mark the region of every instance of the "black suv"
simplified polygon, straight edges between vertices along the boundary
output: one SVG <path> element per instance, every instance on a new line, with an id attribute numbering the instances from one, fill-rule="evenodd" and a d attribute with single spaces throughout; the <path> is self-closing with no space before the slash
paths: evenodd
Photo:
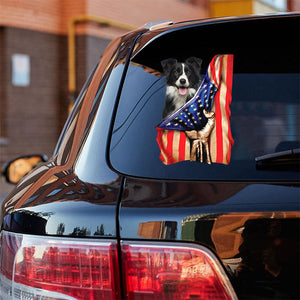
<path id="1" fill-rule="evenodd" d="M 42 155 L 21 157 L 7 164 L 4 173 L 8 180 L 19 183 L 3 203 L 1 214 L 0 299 L 285 299 L 299 299 L 299 238 L 300 234 L 299 147 L 300 136 L 299 115 L 299 13 L 283 15 L 201 20 L 178 23 L 153 23 L 112 41 L 84 86 L 67 121 L 51 159 L 39 164 L 19 181 L 21 169 L 30 169 L 43 159 Z"/>

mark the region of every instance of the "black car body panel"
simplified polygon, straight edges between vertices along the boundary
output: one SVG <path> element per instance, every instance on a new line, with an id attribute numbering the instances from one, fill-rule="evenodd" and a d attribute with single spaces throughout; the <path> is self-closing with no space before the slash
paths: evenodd
<path id="1" fill-rule="evenodd" d="M 275 39 L 281 26 L 299 25 L 299 15 L 287 15 L 273 17 L 251 17 L 236 19 L 197 21 L 175 24 L 165 28 L 141 29 L 114 42 L 104 55 L 102 60 L 83 90 L 67 123 L 51 160 L 31 172 L 7 198 L 2 207 L 2 230 L 33 235 L 96 238 L 115 238 L 119 240 L 141 240 L 177 242 L 185 242 L 202 245 L 214 252 L 225 268 L 239 299 L 295 299 L 299 298 L 300 235 L 299 172 L 294 170 L 256 170 L 253 156 L 250 164 L 244 164 L 245 159 L 233 161 L 231 166 L 196 166 L 191 162 L 182 163 L 186 171 L 181 171 L 177 165 L 165 166 L 160 163 L 153 163 L 153 153 L 159 150 L 148 145 L 148 140 L 155 140 L 152 125 L 150 134 L 140 125 L 132 129 L 131 124 L 146 122 L 147 116 L 131 113 L 136 110 L 140 113 L 148 104 L 133 98 L 139 93 L 131 89 L 135 82 L 135 72 L 140 72 L 142 64 L 150 82 L 159 83 L 158 93 L 162 93 L 163 81 L 157 72 L 161 72 L 159 60 L 173 55 L 180 58 L 178 54 L 181 50 L 184 57 L 194 54 L 193 42 L 187 47 L 186 43 L 171 51 L 169 44 L 175 44 L 174 36 L 178 35 L 182 39 L 186 32 L 188 38 L 197 30 L 202 33 L 198 38 L 203 42 L 202 55 L 206 65 L 216 48 L 223 53 L 235 53 L 234 72 L 253 75 L 257 65 L 261 65 L 261 74 L 277 73 L 288 74 L 284 82 L 296 82 L 295 73 L 299 72 L 299 45 L 294 49 L 286 47 L 295 44 L 293 35 L 285 34 L 285 44 L 276 43 L 280 52 L 285 58 L 274 61 L 275 54 L 266 55 L 273 47 L 265 48 L 260 56 L 258 45 L 249 48 L 250 31 L 259 31 L 257 43 L 267 44 Z M 286 91 L 292 108 L 299 103 L 299 92 L 292 83 Z M 245 58 L 254 54 L 262 59 L 256 65 L 248 64 Z M 270 98 L 286 94 L 279 87 L 275 86 Z M 249 87 L 246 94 L 239 94 L 247 103 L 257 94 L 249 95 Z M 245 33 L 238 38 L 241 48 L 236 48 L 236 31 Z M 140 141 L 133 145 L 130 134 Z M 145 87 L 140 85 L 140 91 L 143 100 Z M 233 120 L 240 121 L 233 108 Z M 280 78 L 276 75 L 273 79 L 278 83 Z M 213 31 L 217 39 L 210 38 Z M 275 84 L 272 80 L 266 89 Z M 205 40 L 214 41 L 206 45 Z M 299 34 L 299 26 L 294 31 Z"/>
<path id="2" fill-rule="evenodd" d="M 62 172 L 60 178 L 39 190 L 35 193 L 19 208 L 15 209 L 4 217 L 3 224 L 3 229 L 20 233 L 46 235 L 72 236 L 83 237 L 116 237 L 116 228 L 115 223 L 116 207 L 120 186 L 120 179 L 117 179 L 114 183 L 105 185 L 96 185 L 81 181 L 72 173 Z"/>
<path id="3" fill-rule="evenodd" d="M 204 245 L 214 251 L 221 260 L 240 290 L 238 294 L 241 298 L 260 299 L 262 293 L 266 299 L 275 297 L 296 298 L 298 294 L 295 288 L 299 278 L 299 261 L 300 242 L 298 238 L 300 234 L 299 191 L 299 185 L 248 183 L 229 183 L 161 182 L 129 179 L 126 184 L 127 189 L 123 197 L 120 212 L 120 236 L 124 239 L 141 239 L 179 241 L 187 241 Z M 280 269 L 282 272 L 279 278 L 277 273 Z"/>

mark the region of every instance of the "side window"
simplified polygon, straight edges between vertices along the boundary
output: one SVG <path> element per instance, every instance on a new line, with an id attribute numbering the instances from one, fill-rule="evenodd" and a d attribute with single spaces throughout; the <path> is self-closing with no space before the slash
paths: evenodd
<path id="1" fill-rule="evenodd" d="M 118 171 L 128 175 L 152 178 L 180 179 L 259 180 L 295 178 L 299 175 L 288 168 L 281 170 L 258 170 L 256 166 L 257 158 L 287 150 L 299 148 L 300 137 L 298 116 L 299 112 L 299 57 L 297 41 L 285 36 L 281 36 L 283 44 L 277 45 L 276 27 L 296 28 L 292 19 L 281 21 L 241 22 L 238 26 L 245 34 L 237 41 L 226 33 L 237 30 L 237 24 L 226 23 L 221 26 L 194 26 L 164 34 L 154 40 L 134 56 L 129 67 L 120 99 L 110 144 L 110 163 Z M 196 37 L 201 37 L 188 47 L 181 47 L 177 42 L 187 42 Z M 219 39 L 213 37 L 217 30 Z M 256 31 L 256 35 L 249 34 Z"/>
<path id="2" fill-rule="evenodd" d="M 71 135 L 71 133 L 74 129 L 83 101 L 84 98 L 87 90 L 89 86 L 94 73 L 96 69 L 96 67 L 95 67 L 85 84 L 81 91 L 67 120 L 62 131 L 54 151 L 54 155 L 56 155 L 60 149 L 63 144 L 64 146 Z"/>
<path id="3" fill-rule="evenodd" d="M 94 118 L 100 102 L 103 91 L 110 73 L 114 66 L 114 64 L 117 58 L 116 56 L 116 52 L 120 43 L 120 39 L 115 39 L 106 49 L 102 56 L 100 61 L 98 65 L 94 69 L 91 73 L 80 93 L 70 114 L 66 122 L 54 151 L 54 156 L 56 156 L 56 162 L 59 164 L 64 164 L 67 160 L 70 154 L 72 144 L 79 115 L 83 105 L 84 105 L 85 97 L 89 88 L 97 87 L 98 89 L 96 96 L 90 108 L 90 112 L 85 126 L 85 132 L 83 135 L 88 131 Z M 92 80 L 96 79 L 100 83 L 95 83 L 91 85 Z"/>

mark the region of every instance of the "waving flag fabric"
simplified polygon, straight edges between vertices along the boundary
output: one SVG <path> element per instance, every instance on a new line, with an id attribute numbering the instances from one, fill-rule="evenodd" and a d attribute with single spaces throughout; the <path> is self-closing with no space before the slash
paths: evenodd
<path id="1" fill-rule="evenodd" d="M 156 127 L 157 131 L 157 140 L 160 150 L 160 158 L 163 163 L 167 165 L 185 160 L 190 160 L 191 143 L 190 139 L 186 136 L 185 131 L 196 130 L 201 130 L 205 125 L 207 120 L 203 113 L 203 108 L 207 111 L 214 111 L 215 115 L 215 125 L 209 137 L 209 148 L 212 162 L 227 164 L 230 162 L 231 150 L 233 143 L 230 127 L 230 106 L 232 95 L 233 55 L 216 55 L 210 63 L 204 80 L 193 98 L 177 111 L 172 114 Z"/>
<path id="2" fill-rule="evenodd" d="M 162 122 L 157 126 L 160 128 L 170 130 L 184 130 L 182 131 L 191 130 L 199 130 L 205 126 L 207 120 L 203 113 L 203 109 L 206 109 L 207 111 L 211 111 L 213 104 L 213 100 L 215 95 L 218 88 L 214 83 L 210 81 L 208 74 L 207 74 L 200 87 L 193 98 L 178 110 L 169 116 Z"/>

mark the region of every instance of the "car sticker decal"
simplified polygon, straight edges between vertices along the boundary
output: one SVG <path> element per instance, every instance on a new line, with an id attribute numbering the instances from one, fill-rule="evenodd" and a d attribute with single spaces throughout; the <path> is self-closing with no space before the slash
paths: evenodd
<path id="1" fill-rule="evenodd" d="M 200 87 L 192 98 L 185 104 L 165 118 L 157 127 L 157 140 L 160 150 L 160 160 L 167 165 L 187 160 L 203 162 L 208 164 L 215 163 L 229 164 L 233 142 L 230 125 L 230 105 L 232 97 L 233 56 L 233 55 L 215 55 L 210 63 L 205 77 Z"/>

